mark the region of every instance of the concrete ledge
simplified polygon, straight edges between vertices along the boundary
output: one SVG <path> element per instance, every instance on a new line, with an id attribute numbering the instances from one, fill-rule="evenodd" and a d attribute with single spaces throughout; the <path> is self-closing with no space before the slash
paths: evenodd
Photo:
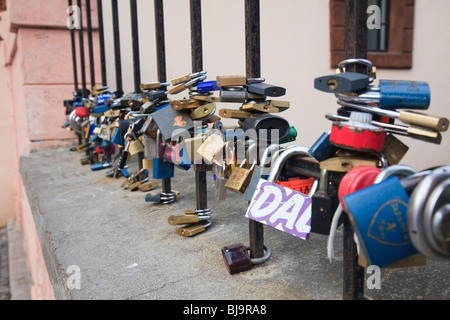
<path id="1" fill-rule="evenodd" d="M 166 222 L 170 215 L 182 215 L 186 209 L 195 209 L 194 171 L 176 170 L 176 176 L 172 181 L 172 189 L 182 191 L 177 202 L 171 205 L 155 205 L 144 202 L 145 193 L 124 191 L 119 187 L 123 180 L 107 179 L 103 172 L 92 172 L 89 166 L 80 166 L 81 154 L 69 152 L 66 148 L 49 151 L 37 152 L 21 158 L 21 174 L 33 214 L 45 261 L 54 290 L 56 299 L 88 299 L 221 300 L 251 300 L 342 299 L 342 234 L 338 231 L 336 247 L 336 260 L 329 262 L 326 253 L 326 236 L 312 234 L 306 242 L 265 226 L 265 242 L 272 248 L 272 256 L 269 261 L 246 272 L 230 276 L 226 270 L 221 253 L 221 247 L 239 242 L 248 243 L 248 221 L 245 217 L 247 203 L 243 197 L 228 193 L 227 201 L 219 202 L 212 198 L 212 175 L 208 173 L 208 183 L 211 190 L 207 205 L 215 211 L 211 229 L 192 238 L 184 238 L 177 235 L 174 228 Z M 429 261 L 425 267 L 394 269 L 382 269 L 381 281 L 381 290 L 366 290 L 366 296 L 375 299 L 450 299 L 450 263 L 438 263 Z M 69 266 L 76 266 L 80 272 L 80 289 L 69 290 L 67 283 Z M 136 162 L 130 162 L 130 172 L 136 168 Z"/>

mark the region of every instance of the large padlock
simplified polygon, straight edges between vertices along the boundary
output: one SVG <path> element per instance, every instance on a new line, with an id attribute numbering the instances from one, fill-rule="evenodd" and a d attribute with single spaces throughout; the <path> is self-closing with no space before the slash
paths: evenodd
<path id="1" fill-rule="evenodd" d="M 178 111 L 171 108 L 169 104 L 164 105 L 158 110 L 152 113 L 152 117 L 160 131 L 163 139 L 167 141 L 172 139 L 175 134 L 174 132 L 177 130 L 189 130 L 193 128 L 194 124 L 189 114 L 186 110 L 180 110 Z"/>
<path id="2" fill-rule="evenodd" d="M 425 172 L 411 174 L 415 171 L 397 171 L 398 177 L 394 170 L 390 169 L 391 173 L 386 174 L 381 171 L 374 180 L 375 184 L 364 187 L 357 191 L 344 196 L 342 200 L 346 211 L 349 216 L 356 234 L 361 251 L 360 257 L 363 256 L 358 262 L 364 266 L 375 265 L 382 267 L 399 261 L 416 254 L 417 252 L 408 233 L 407 214 L 409 203 L 409 197 L 407 191 L 412 185 L 417 184 L 417 178 L 422 179 L 429 173 Z M 398 176 L 409 175 L 409 176 L 400 180 Z"/>
<path id="3" fill-rule="evenodd" d="M 262 141 L 271 141 L 272 143 L 279 144 L 279 141 L 287 137 L 290 131 L 290 127 L 289 122 L 285 119 L 281 117 L 275 115 L 263 113 L 253 114 L 247 118 L 245 120 L 242 125 L 242 129 L 246 132 L 250 130 L 254 130 L 257 138 Z"/>
<path id="4" fill-rule="evenodd" d="M 245 88 L 235 87 L 230 87 L 226 88 L 222 88 L 222 89 L 220 93 L 220 102 L 244 103 L 248 100 L 261 101 L 266 101 L 266 96 L 252 93 L 248 92 Z"/>
<path id="5" fill-rule="evenodd" d="M 266 82 L 261 82 L 259 83 L 252 83 L 247 85 L 247 90 L 252 93 L 263 95 L 271 97 L 277 97 L 284 96 L 286 93 L 286 89 L 282 87 L 277 86 L 265 83 Z"/>
<path id="6" fill-rule="evenodd" d="M 260 179 L 252 200 L 246 212 L 246 217 L 302 239 L 307 239 L 311 230 L 311 197 L 301 193 L 284 187 L 277 184 L 282 170 L 284 170 L 286 162 L 290 159 L 304 157 L 311 158 L 307 148 L 298 146 L 291 146 L 282 152 L 276 159 L 271 169 L 270 174 L 267 180 Z"/>
<path id="7" fill-rule="evenodd" d="M 335 145 L 339 147 L 360 151 L 379 152 L 383 150 L 386 133 L 382 128 L 372 125 L 372 115 L 368 113 L 358 112 L 351 112 L 350 121 L 346 122 L 334 122 L 332 126 L 330 137 L 330 141 Z"/>

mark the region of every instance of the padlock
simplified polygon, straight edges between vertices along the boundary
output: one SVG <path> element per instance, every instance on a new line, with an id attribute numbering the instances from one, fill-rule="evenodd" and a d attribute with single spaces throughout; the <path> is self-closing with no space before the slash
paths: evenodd
<path id="1" fill-rule="evenodd" d="M 177 111 L 172 108 L 168 104 L 163 106 L 152 114 L 152 117 L 160 131 L 164 140 L 168 140 L 172 139 L 174 131 L 182 129 L 189 130 L 193 128 L 194 124 L 187 110 L 181 110 Z"/>
<path id="2" fill-rule="evenodd" d="M 213 103 L 206 103 L 208 104 L 204 104 L 197 108 L 192 111 L 189 115 L 193 120 L 199 120 L 201 119 L 206 121 L 207 117 L 213 115 L 216 109 L 216 105 Z"/>
<path id="3" fill-rule="evenodd" d="M 337 186 L 333 185 L 330 185 L 329 177 L 330 171 L 325 169 L 321 169 L 319 185 L 318 191 L 313 194 L 312 199 L 311 226 L 311 232 L 324 235 L 329 235 L 334 215 L 339 204 L 338 192 Z M 338 225 L 342 224 L 343 220 L 339 219 Z"/>
<path id="4" fill-rule="evenodd" d="M 174 88 L 169 91 L 170 94 L 177 94 L 193 86 L 198 82 L 202 81 L 206 79 L 206 75 L 201 75 L 201 76 L 193 78 L 187 82 L 180 84 Z"/>
<path id="5" fill-rule="evenodd" d="M 282 87 L 276 86 L 262 82 L 260 83 L 256 83 L 248 84 L 247 87 L 248 92 L 267 96 L 272 97 L 277 97 L 284 96 L 286 93 L 286 89 Z"/>
<path id="6" fill-rule="evenodd" d="M 244 194 L 249 184 L 251 179 L 251 175 L 255 165 L 254 163 L 250 169 L 244 168 L 244 164 L 246 163 L 246 159 L 244 159 L 240 166 L 234 170 L 225 185 L 225 188 L 236 193 Z"/>
<path id="7" fill-rule="evenodd" d="M 203 232 L 208 228 L 211 226 L 211 222 L 207 221 L 205 222 L 207 223 L 202 223 L 202 222 L 195 224 L 188 225 L 180 228 L 176 229 L 177 234 L 181 236 L 187 237 L 191 237 Z"/>
<path id="8" fill-rule="evenodd" d="M 254 114 L 246 118 L 242 125 L 242 128 L 245 132 L 251 129 L 255 131 L 258 139 L 265 141 L 270 141 L 273 143 L 277 143 L 288 135 L 290 130 L 290 126 L 289 122 L 285 119 L 281 117 L 275 115 L 263 113 Z"/>
<path id="9" fill-rule="evenodd" d="M 245 88 L 235 87 L 229 87 L 225 88 L 222 88 L 221 92 L 220 93 L 220 102 L 244 103 L 248 100 L 261 101 L 266 101 L 266 96 L 252 93 L 248 92 Z"/>
<path id="10" fill-rule="evenodd" d="M 207 82 L 202 82 L 198 83 L 197 87 L 197 91 L 200 93 L 204 93 L 212 91 L 218 91 L 222 89 L 218 86 L 216 81 L 205 81 Z"/>
<path id="11" fill-rule="evenodd" d="M 168 219 L 168 223 L 173 226 L 182 225 L 196 224 L 202 221 L 207 221 L 211 220 L 211 216 L 207 215 L 203 216 L 195 214 L 186 214 L 183 216 L 170 216 Z"/>
<path id="12" fill-rule="evenodd" d="M 379 127 L 385 130 L 386 133 L 397 134 L 420 140 L 437 144 L 440 144 L 442 140 L 442 136 L 437 130 L 425 128 L 421 128 L 416 126 L 408 126 L 393 124 L 377 121 L 372 121 L 371 124 Z M 333 121 L 348 121 L 351 119 L 345 116 L 333 114 L 326 114 L 326 119 Z M 346 108 L 341 108 L 338 110 L 342 110 Z M 404 146 L 399 146 L 404 149 Z"/>
<path id="13" fill-rule="evenodd" d="M 339 147 L 359 151 L 379 152 L 383 149 L 386 136 L 386 132 L 382 129 L 371 124 L 372 120 L 372 115 L 368 113 L 356 112 L 352 112 L 350 116 L 350 121 L 346 122 L 334 122 L 332 126 L 330 137 L 330 141 L 335 145 Z"/>
<path id="14" fill-rule="evenodd" d="M 268 102 L 262 102 L 250 101 L 245 103 L 241 106 L 240 110 L 254 112 L 274 113 L 278 113 L 279 109 L 270 105 Z"/>
<path id="15" fill-rule="evenodd" d="M 353 227 L 358 238 L 358 242 L 367 264 L 368 265 L 376 265 L 383 267 L 418 253 L 412 242 L 408 230 L 408 217 L 409 197 L 403 185 L 404 183 L 409 184 L 409 181 L 415 181 L 419 176 L 422 180 L 429 172 L 422 172 L 410 176 L 401 180 L 396 176 L 387 179 L 381 182 L 361 189 L 348 195 L 344 196 L 343 201 Z"/>
<path id="16" fill-rule="evenodd" d="M 231 275 L 249 270 L 255 265 L 263 264 L 265 262 L 270 258 L 271 254 L 271 249 L 267 246 L 264 245 L 265 255 L 261 258 L 251 258 L 249 254 L 249 247 L 241 243 L 230 245 L 222 248 L 222 254 L 225 264 L 226 268 L 230 275 Z"/>
<path id="17" fill-rule="evenodd" d="M 300 157 L 304 157 L 311 158 L 307 147 L 292 146 L 281 153 L 276 159 L 271 169 L 270 174 L 267 180 L 261 179 L 258 185 L 255 193 L 246 213 L 246 217 L 250 219 L 277 229 L 290 234 L 296 237 L 306 240 L 311 232 L 311 197 L 307 195 L 291 190 L 285 188 L 275 183 L 279 180 L 281 172 L 285 169 L 286 161 L 295 158 L 298 162 Z"/>
<path id="18" fill-rule="evenodd" d="M 411 194 L 409 206 L 407 214 L 408 230 L 412 243 L 417 250 L 428 258 L 439 261 L 448 261 L 450 258 L 450 166 L 445 166 L 433 170 L 430 174 L 423 179 Z"/>
<path id="19" fill-rule="evenodd" d="M 370 84 L 370 77 L 366 74 L 351 72 L 342 73 L 318 78 L 314 79 L 314 85 L 315 89 L 325 92 L 330 93 L 338 93 L 353 92 L 361 90 L 367 89 Z"/>
<path id="20" fill-rule="evenodd" d="M 202 71 L 198 72 L 189 74 L 179 77 L 172 79 L 171 82 L 173 86 L 186 82 L 187 82 L 193 79 L 206 75 L 207 72 L 205 71 Z"/>
<path id="21" fill-rule="evenodd" d="M 141 91 L 152 90 L 159 89 L 163 87 L 166 87 L 170 85 L 170 83 L 153 82 L 149 82 L 147 83 L 143 83 L 140 85 Z"/>
<path id="22" fill-rule="evenodd" d="M 429 109 L 431 98 L 430 88 L 427 82 L 417 81 L 387 80 L 379 80 L 379 86 L 369 86 L 366 91 L 348 95 L 344 94 L 340 96 L 341 99 L 348 102 L 369 105 L 375 105 L 383 109 L 404 109 L 425 110 Z"/>
<path id="23" fill-rule="evenodd" d="M 219 111 L 219 115 L 224 118 L 239 119 L 245 119 L 252 115 L 254 113 L 241 110 L 226 109 L 222 109 Z"/>
<path id="24" fill-rule="evenodd" d="M 314 144 L 310 147 L 309 152 L 316 160 L 320 162 L 332 157 L 335 156 L 338 149 L 335 145 L 330 142 L 330 133 L 328 133 L 324 132 Z"/>
<path id="25" fill-rule="evenodd" d="M 159 149 L 156 156 L 153 160 L 153 179 L 169 179 L 174 177 L 174 164 L 171 162 L 167 162 L 160 159 Z M 157 135 L 157 140 L 156 138 L 157 143 L 162 141 L 162 136 L 160 131 L 158 128 Z"/>
<path id="26" fill-rule="evenodd" d="M 201 104 L 200 101 L 193 99 L 183 99 L 181 100 L 172 100 L 170 105 L 171 105 L 172 108 L 178 111 L 180 110 L 187 109 L 194 109 L 200 107 Z"/>
<path id="27" fill-rule="evenodd" d="M 219 161 L 222 157 L 223 151 L 224 145 L 225 147 L 225 142 L 222 135 L 218 133 L 213 133 L 207 138 L 197 150 L 197 153 L 201 154 L 202 158 L 208 164 L 212 164 L 217 155 L 219 155 Z"/>

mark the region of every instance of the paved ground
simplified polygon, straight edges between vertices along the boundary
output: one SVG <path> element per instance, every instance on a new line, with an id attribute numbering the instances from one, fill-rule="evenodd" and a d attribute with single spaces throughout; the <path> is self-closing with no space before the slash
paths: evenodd
<path id="1" fill-rule="evenodd" d="M 211 190 L 207 205 L 214 210 L 212 228 L 190 239 L 176 235 L 175 228 L 166 222 L 170 215 L 182 215 L 186 209 L 195 209 L 194 172 L 176 170 L 176 176 L 172 181 L 172 189 L 182 192 L 173 205 L 155 205 L 144 202 L 145 193 L 128 191 L 119 188 L 123 180 L 107 179 L 103 171 L 92 172 L 88 166 L 80 166 L 80 154 L 60 149 L 32 154 L 21 159 L 21 171 L 43 249 L 44 256 L 57 299 L 96 299 L 215 300 L 337 300 L 342 298 L 342 232 L 338 231 L 336 242 L 336 259 L 331 263 L 326 256 L 326 236 L 312 234 L 308 240 L 304 241 L 269 227 L 265 227 L 265 243 L 271 247 L 273 253 L 269 261 L 246 272 L 230 276 L 226 270 L 221 253 L 221 247 L 239 242 L 248 243 L 248 221 L 245 217 L 247 203 L 242 196 L 228 193 L 227 201 L 216 201 Z M 373 299 L 388 300 L 413 299 L 450 299 L 450 263 L 427 262 L 426 266 L 400 269 L 383 269 L 381 273 L 381 289 L 365 290 L 366 296 Z M 74 274 L 75 269 L 80 278 L 70 278 L 72 284 L 80 284 L 79 289 L 68 290 L 68 274 Z M 208 173 L 208 186 L 212 188 L 212 175 Z"/>

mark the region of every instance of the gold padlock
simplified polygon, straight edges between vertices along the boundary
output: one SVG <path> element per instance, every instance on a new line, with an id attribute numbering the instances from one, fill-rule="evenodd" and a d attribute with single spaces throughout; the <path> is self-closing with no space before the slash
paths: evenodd
<path id="1" fill-rule="evenodd" d="M 198 120 L 206 117 L 212 113 L 215 112 L 216 106 L 214 103 L 209 103 L 202 105 L 191 112 L 190 115 L 191 119 L 196 120 Z"/>
<path id="2" fill-rule="evenodd" d="M 249 169 L 247 169 L 243 167 L 246 161 L 247 160 L 244 160 L 239 167 L 234 170 L 225 185 L 225 188 L 236 193 L 244 194 L 247 189 L 250 182 L 251 178 L 252 171 L 255 165 L 255 164 Z"/>
<path id="3" fill-rule="evenodd" d="M 177 229 L 176 231 L 178 235 L 186 237 L 191 237 L 205 231 L 206 229 L 205 225 L 201 223 L 191 225 L 182 227 Z"/>
<path id="4" fill-rule="evenodd" d="M 144 152 L 144 147 L 141 141 L 138 139 L 139 140 L 135 140 L 131 142 L 130 142 L 129 146 L 129 150 L 128 150 L 130 155 L 134 155 L 140 153 L 140 152 Z"/>

